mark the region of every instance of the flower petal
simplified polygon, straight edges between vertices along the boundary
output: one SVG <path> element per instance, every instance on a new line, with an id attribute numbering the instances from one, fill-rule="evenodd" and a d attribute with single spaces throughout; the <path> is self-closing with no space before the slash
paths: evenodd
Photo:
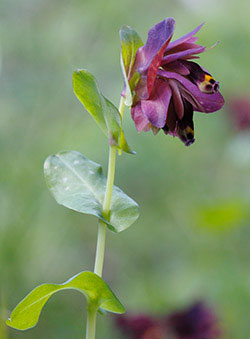
<path id="1" fill-rule="evenodd" d="M 138 91 L 137 92 L 141 99 L 147 99 L 151 93 L 155 80 L 157 73 L 159 67 L 164 53 L 168 44 L 172 37 L 174 30 L 174 26 L 175 22 L 173 18 L 167 18 L 154 26 L 149 30 L 148 37 L 146 44 L 142 47 L 138 49 L 135 62 L 135 67 L 138 72 L 142 74 L 147 72 L 147 90 L 142 92 Z"/>
<path id="2" fill-rule="evenodd" d="M 161 65 L 165 65 L 166 64 L 174 61 L 178 59 L 180 59 L 189 55 L 199 54 L 200 53 L 204 52 L 206 48 L 204 46 L 200 46 L 196 48 L 193 48 L 182 51 L 165 56 L 162 60 Z"/>
<path id="3" fill-rule="evenodd" d="M 149 130 L 148 127 L 150 123 L 150 122 L 144 113 L 141 108 L 141 102 L 138 102 L 135 106 L 131 108 L 131 113 L 133 121 L 134 120 L 136 128 L 138 132 L 139 133 L 144 130 Z"/>
<path id="4" fill-rule="evenodd" d="M 168 50 L 172 49 L 181 44 L 189 40 L 191 40 L 190 38 L 194 39 L 193 38 L 193 34 L 194 36 L 201 28 L 204 24 L 204 22 L 196 28 L 194 30 L 178 39 L 174 41 L 169 44 L 166 50 L 168 51 Z M 197 41 L 197 38 L 196 40 L 192 40 L 192 42 Z"/>
<path id="5" fill-rule="evenodd" d="M 221 109 L 224 104 L 224 100 L 221 94 L 218 92 L 212 94 L 208 94 L 201 92 L 199 88 L 190 81 L 182 76 L 174 72 L 169 72 L 162 70 L 158 70 L 158 74 L 164 77 L 177 80 L 184 88 L 187 92 L 193 99 L 195 103 L 196 100 L 197 104 L 192 103 L 193 107 L 194 105 L 194 110 L 203 112 L 208 113 L 214 112 L 220 109 Z"/>
<path id="6" fill-rule="evenodd" d="M 183 62 L 178 60 L 164 66 L 164 68 L 166 71 L 180 73 L 178 74 L 184 75 L 188 75 L 190 72 L 188 68 L 182 63 Z"/>
<path id="7" fill-rule="evenodd" d="M 153 94 L 151 98 L 147 100 L 142 100 L 141 102 L 141 106 L 142 110 L 149 120 L 154 127 L 161 128 L 165 126 L 166 120 L 169 103 L 172 95 L 171 89 L 166 81 L 160 79 L 156 79 L 155 84 L 155 89 Z"/>
<path id="8" fill-rule="evenodd" d="M 171 134 L 169 135 L 177 136 L 176 131 L 176 127 L 177 121 L 178 119 L 174 108 L 173 101 L 174 100 L 171 100 L 169 106 L 168 112 L 167 115 L 166 124 L 163 129 L 166 134 Z"/>
<path id="9" fill-rule="evenodd" d="M 184 107 L 182 99 L 178 86 L 175 81 L 171 80 L 169 80 L 169 84 L 171 88 L 173 97 L 173 102 L 175 111 L 177 115 L 180 120 L 183 118 L 184 112 Z"/>
<path id="10" fill-rule="evenodd" d="M 189 69 L 190 73 L 187 77 L 188 79 L 198 86 L 201 91 L 205 93 L 210 93 L 210 94 L 218 91 L 219 89 L 219 82 L 214 79 L 209 72 L 205 70 L 198 64 L 194 62 L 188 61 L 183 60 L 182 63 Z"/>
<path id="11" fill-rule="evenodd" d="M 189 146 L 194 143 L 195 139 L 194 138 L 194 133 L 193 114 L 193 108 L 192 104 L 185 100 L 184 103 L 184 108 L 185 112 L 182 120 L 178 121 L 177 128 L 177 134 L 180 139 L 185 145 L 185 146 Z"/>
<path id="12" fill-rule="evenodd" d="M 165 51 L 164 56 L 173 54 L 179 52 L 189 49 L 196 49 L 203 46 L 193 43 L 193 39 L 195 38 L 189 38 L 191 39 L 179 45 L 174 48 Z"/>
<path id="13" fill-rule="evenodd" d="M 181 60 L 187 60 L 194 59 L 198 59 L 201 57 L 193 55 L 188 55 L 186 56 L 181 58 Z"/>

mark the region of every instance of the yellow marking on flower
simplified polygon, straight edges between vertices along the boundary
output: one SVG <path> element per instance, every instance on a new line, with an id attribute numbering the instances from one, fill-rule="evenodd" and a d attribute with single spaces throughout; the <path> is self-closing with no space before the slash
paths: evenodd
<path id="1" fill-rule="evenodd" d="M 179 127 L 178 126 L 177 133 L 180 138 L 184 143 L 187 146 L 191 145 L 195 140 L 194 137 L 194 131 L 189 125 L 182 129 Z"/>
<path id="2" fill-rule="evenodd" d="M 190 133 L 194 135 L 194 130 L 189 126 L 188 125 L 185 129 L 186 133 Z"/>
<path id="3" fill-rule="evenodd" d="M 198 83 L 198 86 L 201 92 L 211 94 L 217 91 L 216 86 L 215 88 L 216 83 L 215 79 L 210 75 L 209 74 L 205 74 L 204 79 L 202 82 Z M 218 88 L 218 85 L 217 86 Z"/>
<path id="4" fill-rule="evenodd" d="M 207 74 L 205 74 L 205 80 L 206 82 L 210 82 L 211 79 L 215 81 L 213 77 L 211 75 Z"/>

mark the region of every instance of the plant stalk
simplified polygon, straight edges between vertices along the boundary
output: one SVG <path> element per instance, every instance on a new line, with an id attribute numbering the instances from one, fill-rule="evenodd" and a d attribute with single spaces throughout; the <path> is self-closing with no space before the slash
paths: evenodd
<path id="1" fill-rule="evenodd" d="M 116 152 L 116 146 L 110 146 L 109 153 L 109 159 L 108 174 L 106 190 L 104 199 L 103 208 L 103 214 L 106 219 L 109 219 L 110 210 L 112 193 L 113 189 L 115 172 Z M 94 273 L 95 273 L 101 277 L 102 275 L 103 266 L 104 258 L 105 245 L 106 235 L 106 229 L 107 227 L 105 223 L 101 220 L 99 220 L 98 229 L 98 234 L 96 252 L 95 264 Z"/>
<path id="2" fill-rule="evenodd" d="M 115 172 L 116 160 L 116 146 L 109 146 L 109 160 L 108 169 L 107 184 L 104 198 L 103 209 L 103 216 L 109 221 L 110 215 L 111 201 L 114 183 Z M 107 227 L 105 223 L 101 220 L 99 220 L 97 241 L 96 254 L 95 260 L 94 273 L 102 277 L 103 266 L 104 260 L 105 244 L 106 238 L 106 231 Z M 95 339 L 96 317 L 96 310 L 88 310 L 87 327 L 86 339 Z M 124 110 L 125 106 L 123 97 L 121 97 L 119 108 L 119 110 L 121 117 L 121 125 L 122 123 Z"/>
<path id="3" fill-rule="evenodd" d="M 87 322 L 87 328 L 86 335 L 86 339 L 95 339 L 96 325 L 96 317 L 97 313 L 96 309 L 88 309 Z"/>

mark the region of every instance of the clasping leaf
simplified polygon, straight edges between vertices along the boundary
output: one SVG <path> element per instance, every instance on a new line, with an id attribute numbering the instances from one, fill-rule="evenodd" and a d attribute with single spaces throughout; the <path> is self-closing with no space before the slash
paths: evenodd
<path id="1" fill-rule="evenodd" d="M 10 318 L 6 321 L 7 325 L 19 330 L 25 330 L 33 327 L 37 324 L 41 312 L 48 299 L 57 292 L 68 289 L 78 290 L 80 292 L 86 297 L 87 303 L 87 307 L 97 310 L 100 308 L 106 311 L 117 313 L 124 313 L 125 309 L 109 287 L 102 278 L 92 272 L 84 271 L 71 278 L 63 284 L 43 284 L 37 287 L 28 294 L 16 307 L 13 311 Z"/>
<path id="2" fill-rule="evenodd" d="M 128 146 L 126 140 L 124 141 L 122 138 L 122 142 L 120 142 L 121 128 L 121 118 L 120 114 L 118 110 L 109 100 L 104 97 L 98 87 L 97 81 L 91 73 L 84 69 L 80 69 L 73 73 L 73 86 L 74 92 L 76 96 L 86 109 L 92 116 L 108 138 L 109 138 L 109 144 L 117 147 L 125 152 L 134 154 L 133 153 Z"/>
<path id="3" fill-rule="evenodd" d="M 45 162 L 44 167 L 45 178 L 49 189 L 58 203 L 66 207 L 82 213 L 94 215 L 103 220 L 112 231 L 119 232 L 129 227 L 139 216 L 138 206 L 135 201 L 130 198 L 122 191 L 118 187 L 114 186 L 112 194 L 110 218 L 108 221 L 102 214 L 102 209 L 107 181 L 103 174 L 101 166 L 87 158 L 79 152 L 75 151 L 65 151 L 48 157 Z"/>

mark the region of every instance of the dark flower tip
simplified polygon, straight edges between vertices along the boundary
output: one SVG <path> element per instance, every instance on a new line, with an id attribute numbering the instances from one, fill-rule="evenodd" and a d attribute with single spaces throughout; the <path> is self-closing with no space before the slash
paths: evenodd
<path id="1" fill-rule="evenodd" d="M 167 134 L 174 136 L 178 136 L 185 145 L 189 146 L 195 141 L 194 136 L 193 111 L 198 111 L 208 113 L 214 112 L 222 108 L 224 100 L 219 91 L 219 82 L 214 79 L 211 74 L 200 66 L 195 62 L 190 60 L 199 58 L 198 55 L 207 49 L 203 46 L 196 44 L 197 39 L 194 35 L 199 31 L 203 24 L 199 26 L 191 32 L 175 41 L 171 42 L 174 30 L 175 21 L 171 18 L 167 18 L 156 25 L 149 30 L 146 44 L 137 50 L 134 67 L 134 71 L 140 73 L 140 79 L 136 86 L 131 112 L 134 121 L 138 132 L 145 131 L 152 129 L 155 135 L 161 128 Z"/>

